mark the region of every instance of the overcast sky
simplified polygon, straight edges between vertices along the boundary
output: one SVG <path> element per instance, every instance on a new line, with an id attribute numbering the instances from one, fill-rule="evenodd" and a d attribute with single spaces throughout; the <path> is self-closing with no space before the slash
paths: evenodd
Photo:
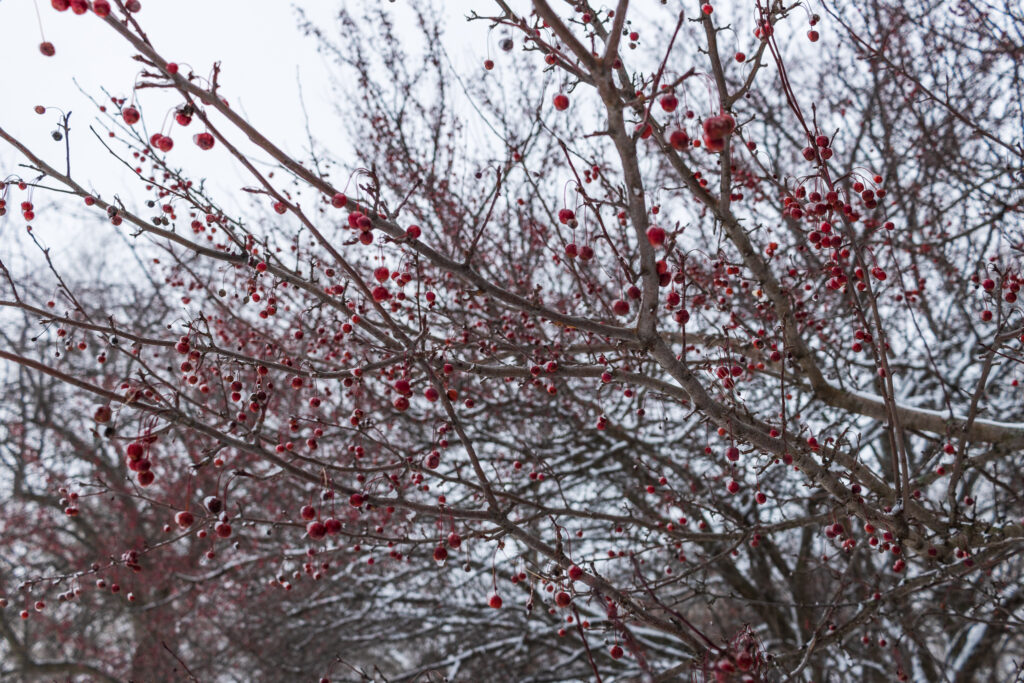
<path id="1" fill-rule="evenodd" d="M 332 65 L 316 51 L 316 42 L 300 31 L 296 3 L 331 36 L 335 35 L 337 10 L 342 6 L 361 7 L 362 1 L 308 0 L 298 3 L 270 0 L 143 0 L 138 19 L 159 53 L 206 76 L 215 60 L 221 62 L 222 95 L 272 140 L 301 159 L 305 154 L 304 118 L 299 96 L 299 82 L 315 137 L 342 158 L 348 142 L 341 138 L 329 84 Z M 103 98 L 103 87 L 115 96 L 130 96 L 140 68 L 129 46 L 90 12 L 81 16 L 53 10 L 49 0 L 0 0 L 0 91 L 0 126 L 63 169 L 64 146 L 50 139 L 58 116 L 56 109 L 40 117 L 32 110 L 38 104 L 72 111 L 72 171 L 77 180 L 103 196 L 142 197 L 138 184 L 130 181 L 127 170 L 107 153 L 88 129 L 98 113 L 86 95 Z M 214 179 L 219 190 L 251 184 L 225 154 L 203 153 L 191 143 L 192 128 L 174 132 L 168 123 L 165 131 L 175 135 L 174 162 Z M 484 13 L 494 6 L 483 0 L 445 0 L 436 5 L 443 8 L 447 24 L 457 29 L 458 40 L 447 47 L 454 62 L 481 61 L 487 49 L 487 27 L 478 23 L 479 30 L 461 30 L 467 12 L 474 7 Z M 35 227 L 57 252 L 76 248 L 74 227 L 40 216 Z M 142 97 L 147 127 L 152 134 L 181 98 L 147 91 Z M 19 192 L 7 199 L 15 207 L 0 223 L 0 255 L 10 251 L 12 231 L 25 229 L 16 205 L 25 198 Z M 6 144 L 0 144 L 0 171 L 9 174 L 21 160 Z M 400 30 L 404 20 L 411 20 L 405 0 L 394 3 Z M 55 44 L 56 56 L 44 57 L 38 49 L 44 39 Z M 416 34 L 407 21 L 410 36 Z"/>
<path id="2" fill-rule="evenodd" d="M 198 74 L 207 74 L 214 61 L 221 60 L 226 97 L 273 135 L 286 133 L 290 127 L 303 124 L 297 92 L 297 73 L 306 83 L 306 101 L 313 117 L 328 114 L 327 91 L 311 85 L 326 80 L 326 64 L 316 53 L 314 43 L 300 33 L 292 4 L 286 2 L 231 0 L 144 0 L 139 19 L 155 46 L 169 58 L 191 65 Z M 129 96 L 140 65 L 132 60 L 130 47 L 94 16 L 53 11 L 48 0 L 37 1 L 44 37 L 56 46 L 56 56 L 48 58 L 39 53 L 40 31 L 34 0 L 0 0 L 0 60 L 15 67 L 4 70 L 0 125 L 35 147 L 59 151 L 60 144 L 47 144 L 56 116 L 33 114 L 33 106 L 41 104 L 73 111 L 72 124 L 73 162 L 91 170 L 105 156 L 85 127 L 96 115 L 96 109 L 74 83 L 89 95 L 102 96 L 102 87 L 116 95 Z M 336 7 L 334 2 L 309 2 L 311 15 L 327 23 Z M 181 155 L 192 151 L 189 145 L 181 145 Z M 0 151 L 5 161 L 11 158 L 9 150 Z"/>

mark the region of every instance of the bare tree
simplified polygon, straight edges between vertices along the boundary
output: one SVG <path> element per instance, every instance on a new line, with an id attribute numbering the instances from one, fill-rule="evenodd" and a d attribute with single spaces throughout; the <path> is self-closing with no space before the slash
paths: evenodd
<path id="1" fill-rule="evenodd" d="M 710 3 L 496 3 L 447 28 L 430 5 L 408 4 L 423 39 L 414 43 L 396 29 L 394 8 L 342 9 L 334 26 L 302 25 L 337 66 L 334 87 L 352 158 L 332 159 L 326 133 L 307 130 L 308 157 L 292 157 L 223 99 L 218 66 L 207 77 L 168 61 L 147 36 L 140 2 L 52 0 L 53 8 L 83 14 L 83 30 L 130 44 L 144 70 L 128 97 L 103 102 L 97 139 L 136 173 L 143 198 L 70 173 L 69 164 L 0 129 L 23 165 L 4 171 L 0 303 L 2 322 L 0 638 L 3 674 L 17 680 L 436 680 L 981 681 L 1021 679 L 1024 417 L 1020 396 L 1024 96 L 1024 16 L 1010 2 L 924 2 Z M 124 250 L 118 263 L 63 263 L 29 228 L 62 215 Z M 188 141 L 246 171 L 249 211 L 233 212 L 174 153 Z M 494 48 L 477 71 L 457 68 L 447 50 L 464 30 L 490 31 Z M 172 112 L 145 106 L 154 88 L 181 98 Z"/>

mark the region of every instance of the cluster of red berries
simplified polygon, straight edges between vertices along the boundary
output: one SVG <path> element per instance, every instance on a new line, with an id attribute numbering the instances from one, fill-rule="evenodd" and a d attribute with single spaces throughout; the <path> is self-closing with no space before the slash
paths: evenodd
<path id="1" fill-rule="evenodd" d="M 349 213 L 347 220 L 349 228 L 359 231 L 359 242 L 367 246 L 373 242 L 372 223 L 369 217 L 359 210 L 356 210 Z"/>
<path id="2" fill-rule="evenodd" d="M 128 468 L 132 471 L 137 473 L 137 480 L 140 486 L 146 487 L 153 483 L 155 479 L 155 475 L 152 470 L 152 461 L 147 457 L 152 438 L 146 438 L 146 439 L 135 441 L 129 444 L 126 449 L 127 462 Z"/>
<path id="3" fill-rule="evenodd" d="M 60 498 L 59 503 L 64 509 L 64 513 L 68 516 L 76 516 L 79 512 L 78 503 L 79 495 L 77 492 L 69 491 L 66 487 L 61 487 L 59 490 Z"/>
<path id="4" fill-rule="evenodd" d="M 342 524 L 338 519 L 331 517 L 323 521 L 318 518 L 317 510 L 312 505 L 306 505 L 301 508 L 300 513 L 301 518 L 308 522 L 306 526 L 306 532 L 308 537 L 313 540 L 320 540 L 329 535 L 335 535 L 341 532 Z"/>
<path id="5" fill-rule="evenodd" d="M 69 10 L 78 15 L 84 14 L 91 9 L 97 16 L 104 18 L 110 15 L 112 7 L 109 0 L 65 0 L 51 0 L 51 6 L 56 10 L 62 12 Z M 51 42 L 45 41 L 40 44 L 39 49 L 42 54 L 49 57 L 55 55 L 55 47 Z M 127 0 L 124 8 L 133 13 L 141 11 L 141 2 L 137 0 Z"/>
<path id="6" fill-rule="evenodd" d="M 79 15 L 83 14 L 91 9 L 97 16 L 104 17 L 108 16 L 111 11 L 111 6 L 109 0 L 93 0 L 90 2 L 87 0 L 51 0 L 51 6 L 56 10 L 62 12 L 70 9 L 74 14 Z M 141 10 L 141 3 L 137 0 L 130 0 L 124 4 L 126 9 L 131 12 L 137 12 Z"/>
<path id="7" fill-rule="evenodd" d="M 167 153 L 174 147 L 174 141 L 170 136 L 155 132 L 150 138 L 150 145 L 163 152 Z M 215 143 L 215 137 L 210 132 L 202 132 L 193 135 L 193 142 L 203 151 L 212 149 Z M 135 106 L 130 105 L 121 109 L 121 115 L 124 122 L 131 127 L 141 120 L 141 114 Z M 187 126 L 191 123 L 193 112 L 190 107 L 182 107 L 175 112 L 175 121 L 182 126 Z M 174 71 L 178 70 L 176 65 L 170 64 L 167 69 L 174 67 Z"/>
<path id="8" fill-rule="evenodd" d="M 814 161 L 819 154 L 822 160 L 827 160 L 832 157 L 833 152 L 830 146 L 831 141 L 826 135 L 818 135 L 812 138 L 812 144 L 802 149 L 802 156 L 808 161 Z"/>
<path id="9" fill-rule="evenodd" d="M 20 206 L 23 216 L 26 221 L 30 221 L 35 218 L 34 209 L 34 204 L 30 201 L 23 201 Z"/>

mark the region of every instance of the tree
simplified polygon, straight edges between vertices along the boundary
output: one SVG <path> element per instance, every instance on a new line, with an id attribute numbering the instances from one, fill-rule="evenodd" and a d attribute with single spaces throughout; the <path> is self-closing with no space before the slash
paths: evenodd
<path id="1" fill-rule="evenodd" d="M 140 2 L 52 0 L 53 8 L 83 14 L 83 32 L 128 42 L 145 70 L 132 92 L 100 105 L 101 140 L 133 169 L 147 200 L 83 177 L 0 126 L 24 165 L 4 171 L 4 230 L 46 267 L 32 274 L 2 253 L 3 375 L 1 645 L 6 676 L 125 680 L 893 680 L 1009 680 L 1021 676 L 1024 420 L 1020 399 L 1022 206 L 1022 15 L 1008 4 L 828 0 L 818 14 L 802 3 L 678 4 L 496 3 L 453 30 L 491 31 L 497 49 L 472 73 L 454 67 L 445 49 L 456 38 L 431 9 L 412 3 L 422 41 L 397 33 L 390 9 L 342 10 L 336 27 L 305 26 L 338 68 L 337 94 L 353 156 L 332 160 L 311 133 L 308 157 L 291 157 L 223 99 L 218 68 L 207 78 L 167 60 L 147 36 Z M 124 248 L 128 260 L 69 264 L 52 255 L 31 227 L 61 217 Z M 248 173 L 249 210 L 233 212 L 175 154 L 188 141 Z M 171 111 L 145 106 L 158 88 L 180 99 Z"/>

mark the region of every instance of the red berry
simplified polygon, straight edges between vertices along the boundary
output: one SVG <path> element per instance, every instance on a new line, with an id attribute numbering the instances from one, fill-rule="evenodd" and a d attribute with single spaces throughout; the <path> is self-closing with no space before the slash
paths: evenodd
<path id="1" fill-rule="evenodd" d="M 194 143 L 202 150 L 209 150 L 214 146 L 215 140 L 214 136 L 207 132 L 199 133 L 193 136 Z"/>
<path id="2" fill-rule="evenodd" d="M 191 527 L 194 522 L 194 516 L 191 512 L 185 511 L 180 511 L 175 516 L 175 522 L 180 528 L 185 529 Z"/>
<path id="3" fill-rule="evenodd" d="M 326 527 L 322 522 L 317 521 L 313 521 L 307 524 L 306 531 L 308 536 L 313 540 L 318 540 L 323 539 L 327 532 Z"/>
<path id="4" fill-rule="evenodd" d="M 622 658 L 624 653 L 622 648 L 618 645 L 615 645 L 610 648 L 609 653 L 612 658 L 616 660 Z"/>
<path id="5" fill-rule="evenodd" d="M 554 96 L 553 101 L 554 106 L 557 110 L 562 111 L 566 110 L 569 106 L 569 98 L 564 94 L 560 93 Z"/>
<path id="6" fill-rule="evenodd" d="M 490 597 L 488 602 L 489 606 L 495 609 L 501 608 L 503 603 L 502 598 L 496 594 L 495 594 Z"/>
<path id="7" fill-rule="evenodd" d="M 730 114 L 723 114 L 710 117 L 703 122 L 703 129 L 706 137 L 715 138 L 722 138 L 730 134 L 734 131 L 736 126 L 735 120 Z"/>
<path id="8" fill-rule="evenodd" d="M 557 593 L 555 597 L 555 602 L 558 606 L 563 608 L 568 607 L 571 603 L 571 597 L 566 591 L 562 591 Z"/>
<path id="9" fill-rule="evenodd" d="M 660 105 L 664 111 L 670 113 L 676 110 L 678 106 L 678 98 L 672 93 L 664 95 L 660 100 Z"/>
<path id="10" fill-rule="evenodd" d="M 647 237 L 651 245 L 656 247 L 664 244 L 666 236 L 666 233 L 664 229 L 656 226 L 653 226 L 647 230 Z"/>
<path id="11" fill-rule="evenodd" d="M 170 151 L 174 144 L 172 139 L 168 136 L 161 136 L 157 144 L 158 148 L 165 153 Z"/>
<path id="12" fill-rule="evenodd" d="M 122 119 L 129 125 L 133 125 L 140 120 L 140 112 L 133 106 L 123 108 L 122 113 Z"/>
<path id="13" fill-rule="evenodd" d="M 677 129 L 672 132 L 669 139 L 670 145 L 675 149 L 680 151 L 684 149 L 688 146 L 690 140 L 688 135 L 684 130 Z"/>
<path id="14" fill-rule="evenodd" d="M 55 46 L 50 42 L 46 41 L 41 43 L 39 47 L 41 53 L 45 56 L 54 56 L 55 52 Z"/>

